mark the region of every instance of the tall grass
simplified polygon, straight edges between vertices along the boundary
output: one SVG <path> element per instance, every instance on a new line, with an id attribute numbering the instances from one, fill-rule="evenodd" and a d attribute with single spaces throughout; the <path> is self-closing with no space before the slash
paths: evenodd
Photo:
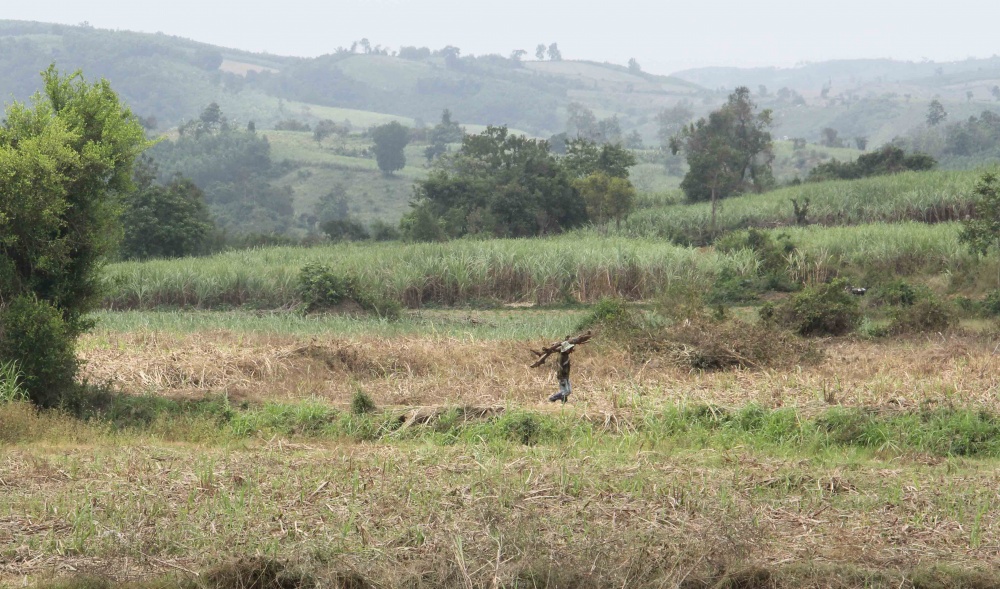
<path id="1" fill-rule="evenodd" d="M 750 194 L 723 200 L 716 218 L 716 233 L 748 227 L 763 228 L 796 225 L 791 199 L 795 199 L 801 206 L 808 200 L 807 222 L 823 225 L 853 225 L 910 221 L 933 223 L 959 220 L 971 211 L 971 200 L 974 183 L 983 173 L 979 171 L 953 171 L 911 172 L 858 180 L 802 184 L 763 194 Z M 710 230 L 711 208 L 709 203 L 679 204 L 644 210 L 630 217 L 623 227 L 623 232 L 630 235 L 667 238 L 683 243 L 701 244 L 710 241 L 713 235 Z"/>
<path id="2" fill-rule="evenodd" d="M 223 309 L 228 308 L 289 309 L 297 305 L 296 285 L 300 268 L 309 263 L 327 264 L 336 272 L 355 275 L 362 286 L 392 297 L 413 309 L 428 306 L 527 302 L 541 304 L 596 301 L 604 297 L 621 297 L 634 300 L 653 298 L 675 284 L 704 285 L 725 270 L 739 276 L 753 275 L 758 264 L 748 249 L 726 253 L 677 246 L 658 239 L 604 236 L 590 230 L 552 238 L 478 241 L 465 240 L 436 244 L 364 243 L 308 248 L 280 247 L 232 252 L 201 258 L 111 264 L 104 271 L 107 293 L 103 307 L 112 310 L 171 308 Z M 910 222 L 840 227 L 790 227 L 776 230 L 787 234 L 798 249 L 786 261 L 796 281 L 808 282 L 826 279 L 845 269 L 902 274 L 971 268 L 979 262 L 957 243 L 958 223 L 927 224 Z"/>

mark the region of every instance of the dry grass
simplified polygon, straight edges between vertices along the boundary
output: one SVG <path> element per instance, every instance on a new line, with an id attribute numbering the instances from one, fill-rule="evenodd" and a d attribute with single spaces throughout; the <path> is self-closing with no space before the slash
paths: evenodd
<path id="1" fill-rule="evenodd" d="M 566 420 L 604 423 L 592 435 L 532 446 L 494 440 L 447 445 L 401 436 L 380 444 L 254 436 L 225 444 L 169 443 L 143 432 L 113 434 L 57 416 L 35 414 L 20 404 L 0 410 L 0 586 L 66 574 L 95 574 L 129 582 L 168 574 L 206 586 L 231 563 L 285 563 L 249 568 L 325 586 L 438 587 L 695 587 L 791 587 L 912 586 L 911 570 L 933 562 L 970 569 L 1000 567 L 1000 498 L 994 462 L 896 452 L 891 460 L 849 449 L 784 454 L 739 446 L 682 445 L 629 429 L 627 420 L 677 402 L 798 407 L 803 416 L 832 404 L 903 407 L 950 404 L 1000 411 L 992 343 L 960 335 L 872 343 L 850 340 L 821 340 L 825 358 L 817 364 L 779 371 L 738 369 L 704 373 L 679 368 L 669 357 L 639 362 L 598 338 L 574 354 L 574 402 L 563 408 L 543 402 L 556 385 L 551 372 L 528 369 L 530 343 L 423 336 L 300 337 L 219 331 L 184 334 L 151 331 L 88 336 L 81 341 L 87 376 L 131 392 L 194 398 L 220 392 L 251 401 L 321 398 L 345 408 L 360 387 L 382 406 L 407 407 L 411 425 L 443 418 L 437 406 L 502 406 L 552 412 Z M 4 420 L 38 434 L 3 439 Z"/>
<path id="2" fill-rule="evenodd" d="M 526 348 L 539 342 L 499 341 L 414 335 L 393 337 L 306 337 L 215 331 L 190 334 L 155 332 L 108 333 L 83 338 L 81 346 L 85 378 L 135 394 L 148 392 L 179 397 L 195 397 L 209 393 L 227 393 L 232 399 L 257 401 L 320 398 L 346 406 L 360 387 L 380 406 L 473 405 L 539 405 L 557 386 L 552 370 L 526 368 L 532 358 Z M 743 368 L 703 372 L 679 365 L 672 353 L 637 360 L 599 337 L 573 356 L 574 402 L 587 410 L 608 411 L 623 405 L 651 407 L 682 402 L 715 404 L 738 407 L 753 403 L 766 407 L 792 406 L 803 407 L 833 403 L 851 406 L 893 405 L 915 407 L 931 404 L 973 405 L 1000 412 L 998 394 L 1000 361 L 992 343 L 971 335 L 933 335 L 875 343 L 848 339 L 824 340 L 815 345 L 823 352 L 823 360 L 779 370 Z"/>

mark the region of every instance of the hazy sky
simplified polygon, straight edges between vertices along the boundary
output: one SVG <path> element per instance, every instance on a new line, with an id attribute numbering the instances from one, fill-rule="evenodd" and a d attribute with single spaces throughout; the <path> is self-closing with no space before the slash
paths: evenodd
<path id="1" fill-rule="evenodd" d="M 463 54 L 509 53 L 515 49 L 526 49 L 532 55 L 537 44 L 557 42 L 564 58 L 626 63 L 633 56 L 647 72 L 664 73 L 697 66 L 791 66 L 800 62 L 847 58 L 884 58 L 943 61 L 992 56 L 1000 51 L 996 25 L 1000 9 L 995 0 L 841 0 L 821 2 L 814 0 L 692 0 L 688 2 L 633 0 L 555 2 L 550 0 L 366 0 L 319 2 L 300 0 L 245 0 L 241 2 L 214 0 L 175 0 L 151 2 L 140 0 L 4 0 L 0 18 L 76 24 L 86 20 L 94 27 L 166 33 L 222 46 L 287 55 L 317 56 L 362 38 L 395 50 L 401 45 L 429 46 L 434 49 L 449 45 L 459 46 Z"/>

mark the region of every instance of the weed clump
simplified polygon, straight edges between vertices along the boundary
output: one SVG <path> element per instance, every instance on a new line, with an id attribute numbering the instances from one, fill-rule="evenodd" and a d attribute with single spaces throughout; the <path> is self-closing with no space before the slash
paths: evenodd
<path id="1" fill-rule="evenodd" d="M 358 416 L 366 415 L 375 411 L 377 407 L 373 399 L 363 390 L 358 388 L 352 397 L 351 404 L 351 413 Z"/>
<path id="2" fill-rule="evenodd" d="M 957 318 L 955 310 L 946 302 L 935 296 L 929 296 L 906 306 L 902 307 L 894 312 L 890 328 L 891 332 L 897 334 L 945 331 L 957 325 Z"/>

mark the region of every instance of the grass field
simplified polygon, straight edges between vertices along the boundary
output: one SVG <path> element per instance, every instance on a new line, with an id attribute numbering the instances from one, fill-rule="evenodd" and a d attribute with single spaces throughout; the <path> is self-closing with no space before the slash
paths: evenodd
<path id="1" fill-rule="evenodd" d="M 661 357 L 639 358 L 601 335 L 575 353 L 572 403 L 555 407 L 543 400 L 556 387 L 552 368 L 529 369 L 527 348 L 561 336 L 579 320 L 581 311 L 515 309 L 489 312 L 441 311 L 422 313 L 391 329 L 377 320 L 307 319 L 248 313 L 103 313 L 79 346 L 87 380 L 113 392 L 96 395 L 87 420 L 10 405 L 0 409 L 0 584 L 83 588 L 121 586 L 262 587 L 884 587 L 994 587 L 1000 559 L 1000 500 L 994 490 L 1000 450 L 1000 410 L 992 339 L 960 333 L 874 342 L 842 338 L 818 342 L 823 358 L 791 369 L 693 371 Z M 359 391 L 374 401 L 374 412 L 352 409 Z"/>

